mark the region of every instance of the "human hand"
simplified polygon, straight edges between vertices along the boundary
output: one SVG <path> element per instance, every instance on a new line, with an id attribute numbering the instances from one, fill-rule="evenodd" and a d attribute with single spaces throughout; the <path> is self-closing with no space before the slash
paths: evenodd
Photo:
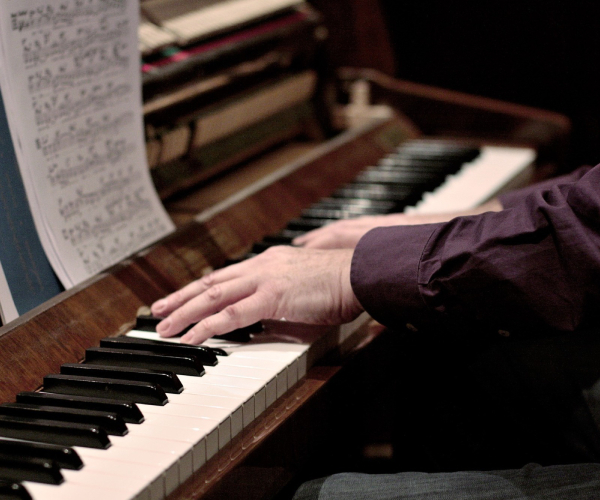
<path id="1" fill-rule="evenodd" d="M 462 211 L 430 214 L 399 213 L 371 216 L 364 216 L 352 219 L 340 220 L 308 232 L 294 239 L 293 244 L 304 248 L 325 249 L 354 248 L 363 235 L 373 228 L 386 226 L 427 224 L 445 222 L 459 216 L 476 215 L 488 211 L 499 211 L 503 207 L 496 198 L 478 207 Z"/>
<path id="2" fill-rule="evenodd" d="M 423 224 L 447 220 L 447 216 L 437 215 L 409 215 L 401 213 L 373 216 L 364 216 L 352 219 L 340 220 L 306 233 L 292 240 L 294 245 L 314 249 L 329 249 L 354 248 L 363 235 L 373 228 L 385 226 Z"/>
<path id="3" fill-rule="evenodd" d="M 226 333 L 264 319 L 285 319 L 295 322 L 324 325 L 346 323 L 356 318 L 363 310 L 353 292 L 350 283 L 350 269 L 353 250 L 310 250 L 285 246 L 271 248 L 251 259 L 214 271 L 151 305 L 152 315 L 165 318 L 157 326 L 157 332 L 164 337 L 174 336 L 191 324 L 198 323 L 180 339 L 185 343 L 198 344 L 212 336 Z"/>

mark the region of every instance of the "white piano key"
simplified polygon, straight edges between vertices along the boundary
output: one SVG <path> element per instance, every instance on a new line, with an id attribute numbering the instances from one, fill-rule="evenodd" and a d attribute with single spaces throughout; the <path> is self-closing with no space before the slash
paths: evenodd
<path id="1" fill-rule="evenodd" d="M 179 460 L 179 474 L 180 482 L 185 481 L 200 466 L 196 464 L 204 463 L 206 454 L 205 439 L 208 434 L 215 428 L 211 426 L 203 426 L 201 422 L 196 422 L 196 425 L 192 427 L 182 426 L 172 426 L 158 425 L 151 419 L 140 425 L 128 425 L 129 429 L 129 435 L 124 437 L 125 439 L 129 436 L 145 437 L 150 439 L 176 441 L 190 444 L 191 454 L 186 454 L 185 458 Z"/>
<path id="2" fill-rule="evenodd" d="M 145 468 L 147 472 L 153 479 L 149 480 L 149 488 L 152 500 L 163 498 L 166 494 L 166 482 L 168 477 L 171 484 L 178 476 L 179 472 L 178 461 L 176 457 L 164 451 L 155 451 L 126 448 L 112 446 L 106 450 L 77 447 L 75 449 L 85 464 L 90 460 L 102 460 L 120 464 L 122 463 L 125 471 L 130 465 L 134 466 L 137 464 Z"/>
<path id="3" fill-rule="evenodd" d="M 137 450 L 143 453 L 147 451 L 162 452 L 171 456 L 173 460 L 172 464 L 165 472 L 165 490 L 167 495 L 171 493 L 182 482 L 190 476 L 185 473 L 193 469 L 192 448 L 189 443 L 182 441 L 172 441 L 164 439 L 154 439 L 146 436 L 130 435 L 124 436 L 111 436 L 111 442 L 115 448 L 128 448 Z"/>
<path id="4" fill-rule="evenodd" d="M 265 386 L 265 395 L 266 407 L 268 407 L 277 399 L 277 377 L 278 373 L 274 370 L 270 370 L 258 368 L 253 368 L 234 366 L 219 362 L 216 367 L 205 366 L 206 375 L 217 375 L 223 377 L 231 377 L 238 378 L 261 381 Z"/>
<path id="5" fill-rule="evenodd" d="M 231 434 L 234 438 L 243 428 L 243 408 L 240 402 L 231 398 L 227 398 L 219 396 L 214 396 L 202 395 L 195 392 L 192 388 L 188 388 L 184 393 L 175 395 L 170 395 L 169 400 L 181 404 L 189 404 L 203 407 L 218 408 L 222 410 L 228 414 L 231 420 Z"/>
<path id="6" fill-rule="evenodd" d="M 424 194 L 421 200 L 413 207 L 408 207 L 405 211 L 409 213 L 417 213 L 421 214 L 456 211 L 474 208 L 494 197 L 523 173 L 532 164 L 536 155 L 535 150 L 528 148 L 485 146 L 481 148 L 481 154 L 473 161 L 462 166 L 456 174 L 449 176 L 443 184 L 429 193 Z"/>
<path id="7" fill-rule="evenodd" d="M 266 384 L 261 380 L 238 377 L 217 375 L 210 373 L 212 374 L 207 374 L 202 377 L 197 377 L 197 384 L 211 385 L 217 387 L 232 388 L 237 389 L 252 390 L 254 394 L 255 418 L 266 410 Z"/>
<path id="8" fill-rule="evenodd" d="M 164 415 L 169 415 L 202 419 L 213 422 L 218 426 L 219 444 L 219 449 L 222 449 L 231 439 L 231 420 L 229 414 L 224 410 L 220 408 L 215 408 L 192 405 L 187 405 L 174 403 L 170 403 L 165 406 L 160 407 L 151 405 L 140 404 L 138 405 L 143 414 L 147 414 L 152 413 Z"/>
<path id="9" fill-rule="evenodd" d="M 257 359 L 249 357 L 237 356 L 235 353 L 227 357 L 223 357 L 219 360 L 219 364 L 215 369 L 216 372 L 224 374 L 222 367 L 227 366 L 243 368 L 258 368 L 257 377 L 262 373 L 270 380 L 276 378 L 276 399 L 284 395 L 288 388 L 288 364 L 280 361 L 265 359 Z"/>
<path id="10" fill-rule="evenodd" d="M 186 428 L 198 432 L 198 438 L 193 451 L 193 465 L 194 471 L 198 469 L 219 450 L 219 446 L 218 425 L 214 422 L 209 421 L 192 417 L 182 417 L 174 415 L 169 415 L 153 413 L 146 413 L 145 417 L 146 419 L 145 423 L 151 424 L 156 426 Z"/>
<path id="11" fill-rule="evenodd" d="M 22 483 L 34 500 L 108 500 L 143 500 L 144 496 L 138 497 L 130 494 L 124 491 L 106 485 L 90 488 L 89 486 L 67 482 L 60 485 L 51 485 L 26 481 Z"/>
<path id="12" fill-rule="evenodd" d="M 248 388 L 225 386 L 219 386 L 202 383 L 203 377 L 178 376 L 184 387 L 183 395 L 189 393 L 199 395 L 213 396 L 240 403 L 242 407 L 243 417 L 243 427 L 249 425 L 255 418 L 255 395 L 254 390 Z"/>
<path id="13" fill-rule="evenodd" d="M 164 497 L 165 493 L 164 481 L 157 479 L 157 470 L 153 471 L 145 464 L 128 461 L 111 460 L 104 457 L 85 456 L 83 472 L 90 470 L 110 475 L 124 476 L 130 478 L 139 478 L 145 486 L 148 499 L 150 500 Z M 163 474 L 158 471 L 159 475 Z"/>
<path id="14" fill-rule="evenodd" d="M 218 339 L 209 339 L 202 344 L 209 347 L 213 347 L 225 350 L 229 355 L 244 356 L 268 359 L 284 359 L 284 357 L 291 359 L 296 358 L 298 361 L 298 380 L 306 375 L 307 367 L 307 354 L 310 346 L 307 344 L 279 342 L 261 343 L 235 343 Z M 223 357 L 218 358 L 223 360 Z"/>
<path id="15" fill-rule="evenodd" d="M 149 493 L 143 480 L 135 476 L 129 476 L 117 475 L 91 469 L 84 467 L 81 471 L 65 470 L 61 471 L 66 482 L 88 486 L 91 490 L 108 485 L 112 488 L 125 492 L 132 498 L 145 497 L 149 498 Z"/>

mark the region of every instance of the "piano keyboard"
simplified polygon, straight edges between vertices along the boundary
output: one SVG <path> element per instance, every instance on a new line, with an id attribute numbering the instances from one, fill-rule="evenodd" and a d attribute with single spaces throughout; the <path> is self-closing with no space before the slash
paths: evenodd
<path id="1" fill-rule="evenodd" d="M 183 46 L 198 40 L 257 20 L 303 3 L 303 0 L 229 0 L 225 1 L 205 0 L 201 1 L 195 0 L 146 0 L 141 3 L 142 14 L 156 24 L 159 28 L 150 32 L 148 22 L 141 23 L 143 30 L 139 30 L 140 42 L 143 47 L 152 48 L 160 46 L 170 34 Z M 159 38 L 157 31 L 167 32 Z"/>
<path id="2" fill-rule="evenodd" d="M 157 333 L 141 324 L 125 336 L 102 340 L 100 347 L 89 348 L 82 364 L 63 364 L 60 374 L 47 375 L 40 392 L 18 394 L 15 403 L 0 404 L 0 498 L 32 498 L 38 500 L 70 499 L 159 500 L 173 492 L 305 376 L 313 344 L 290 342 L 238 342 L 212 338 L 202 346 L 184 346 L 176 339 L 158 339 Z M 402 145 L 393 154 L 360 173 L 353 182 L 341 187 L 329 197 L 309 207 L 279 234 L 268 237 L 254 247 L 249 256 L 273 244 L 285 243 L 299 233 L 343 217 L 410 209 L 418 211 L 435 202 L 436 192 L 450 198 L 446 185 L 479 178 L 479 169 L 483 169 L 482 179 L 499 178 L 506 184 L 523 172 L 533 159 L 532 150 L 517 148 L 474 149 L 432 141 L 412 141 Z M 478 182 L 468 188 L 479 192 L 478 196 L 461 194 L 450 210 L 464 209 L 497 193 L 501 186 Z M 365 320 L 365 315 L 338 331 L 338 341 L 343 342 Z M 509 174 L 497 176 L 499 165 Z M 490 157 L 494 160 L 492 171 L 487 171 Z"/>

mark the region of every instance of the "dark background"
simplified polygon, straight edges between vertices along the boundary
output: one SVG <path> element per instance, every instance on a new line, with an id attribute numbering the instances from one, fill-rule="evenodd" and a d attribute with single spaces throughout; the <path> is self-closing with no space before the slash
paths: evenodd
<path id="1" fill-rule="evenodd" d="M 553 0 L 497 1 L 379 0 L 392 45 L 396 63 L 396 76 L 400 78 L 560 112 L 572 119 L 573 133 L 567 167 L 600 163 L 600 2 Z"/>

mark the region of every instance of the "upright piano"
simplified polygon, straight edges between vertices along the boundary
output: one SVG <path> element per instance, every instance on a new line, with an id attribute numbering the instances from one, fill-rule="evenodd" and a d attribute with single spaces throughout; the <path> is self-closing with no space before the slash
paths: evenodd
<path id="1" fill-rule="evenodd" d="M 397 210 L 452 210 L 454 193 L 476 205 L 506 188 L 551 174 L 559 164 L 568 140 L 569 121 L 557 114 L 394 79 L 379 11 L 366 1 L 274 2 L 270 11 L 260 11 L 268 2 L 234 0 L 219 2 L 190 2 L 147 0 L 143 2 L 140 47 L 145 56 L 145 115 L 149 164 L 158 190 L 178 229 L 174 234 L 1 327 L 0 434 L 14 439 L 0 441 L 0 470 L 9 478 L 0 484 L 0 498 L 146 498 L 273 498 L 286 487 L 326 443 L 329 395 L 348 368 L 378 339 L 382 329 L 366 317 L 341 327 L 312 327 L 284 322 L 264 322 L 255 329 L 209 342 L 202 355 L 186 355 L 211 383 L 197 384 L 184 368 L 173 367 L 183 384 L 161 393 L 167 383 L 137 376 L 145 423 L 126 416 L 128 435 L 115 430 L 102 442 L 105 429 L 85 418 L 54 428 L 73 407 L 119 421 L 118 410 L 82 397 L 136 400 L 110 385 L 120 370 L 137 368 L 136 343 L 154 338 L 151 319 L 140 315 L 149 304 L 215 268 L 249 256 L 335 218 Z M 110 341 L 126 337 L 132 358 L 107 362 L 102 352 L 125 348 Z M 242 5 L 250 11 L 250 21 L 240 18 L 230 26 L 207 26 L 222 19 L 225 7 L 237 16 Z M 46 441 L 40 458 L 26 460 L 27 446 L 14 438 Z M 71 445 L 81 452 L 83 467 L 58 458 Z M 111 376 L 77 370 L 107 364 L 115 367 Z M 173 414 L 167 408 L 179 405 L 208 412 Z M 65 428 L 81 428 L 81 437 L 58 439 Z M 247 384 L 223 383 L 224 393 L 218 394 L 219 379 L 248 379 Z M 32 469 L 43 481 L 18 483 Z M 151 447 L 123 444 L 128 438 L 151 441 Z M 357 65 L 338 67 L 334 57 L 340 54 Z M 54 408 L 38 417 L 28 411 L 42 406 Z M 103 453 L 117 457 L 105 472 Z M 335 24 L 336 20 L 358 28 L 350 32 Z M 86 373 L 97 381 L 75 384 Z M 26 424 L 32 419 L 42 426 L 31 431 Z M 155 349 L 151 339 L 141 351 Z M 196 28 L 205 23 L 209 37 Z M 90 432 L 98 440 L 86 445 Z M 19 458 L 20 472 L 11 468 Z M 180 66 L 168 67 L 169 58 Z M 117 455 L 122 447 L 130 454 Z M 86 473 L 91 483 L 80 480 Z"/>

